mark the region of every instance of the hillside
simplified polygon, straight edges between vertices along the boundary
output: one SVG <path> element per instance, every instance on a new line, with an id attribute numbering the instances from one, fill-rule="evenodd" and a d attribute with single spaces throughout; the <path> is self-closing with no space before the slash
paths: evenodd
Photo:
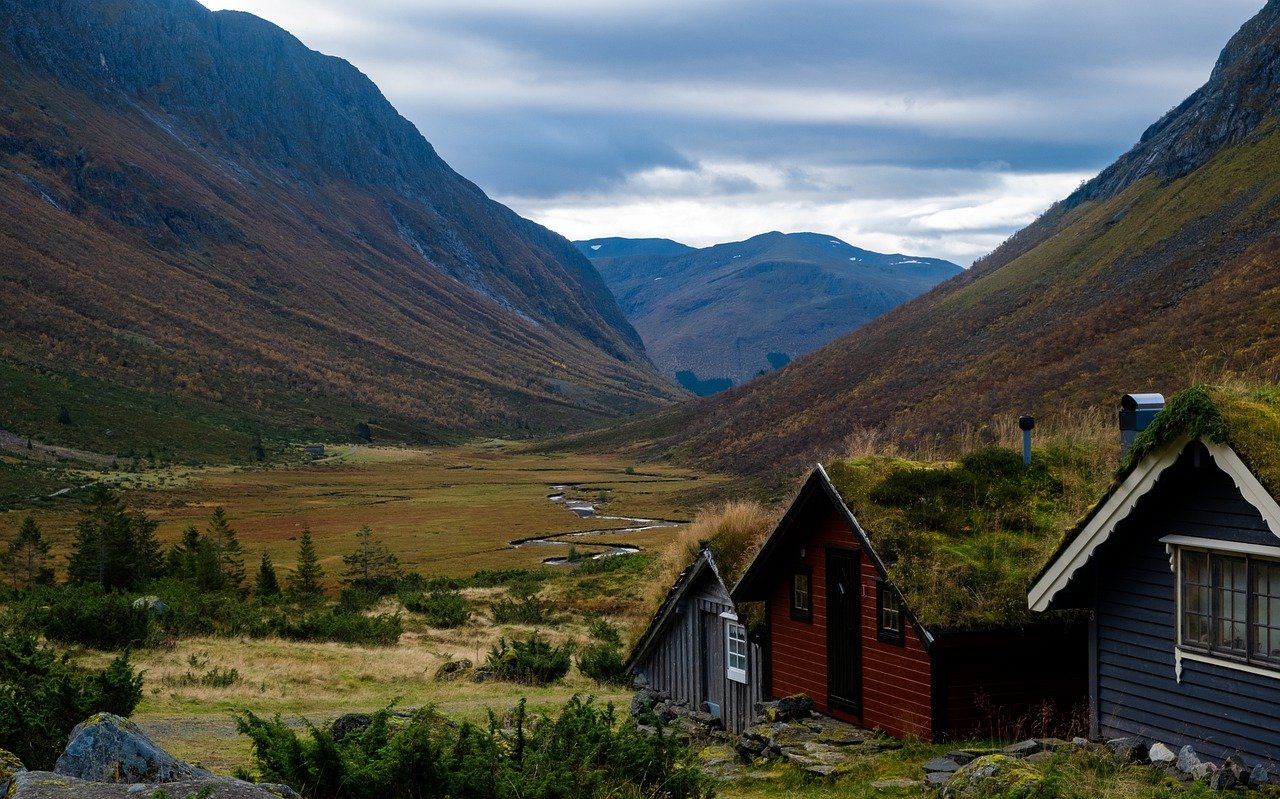
<path id="1" fill-rule="evenodd" d="M 73 420 L 93 411 L 92 395 L 108 390 L 133 397 L 146 413 L 178 401 L 172 418 L 208 419 L 207 430 L 299 430 L 346 436 L 359 421 L 388 438 L 429 440 L 450 433 L 562 430 L 667 402 L 680 393 L 647 362 L 641 342 L 588 261 L 566 240 L 500 206 L 446 165 L 411 123 L 399 116 L 371 82 L 347 62 L 311 51 L 283 30 L 246 13 L 209 11 L 192 0 L 0 0 L 0 409 L 0 427 L 57 441 L 72 434 L 122 448 L 127 442 L 53 423 L 58 391 L 79 383 Z M 166 447 L 163 419 L 134 435 L 132 445 Z"/>
<path id="2" fill-rule="evenodd" d="M 747 240 L 694 250 L 666 240 L 601 239 L 574 243 L 592 260 L 644 341 L 648 354 L 664 373 L 677 377 L 685 388 L 703 395 L 748 380 L 814 350 L 962 271 L 958 265 L 937 259 L 877 253 L 854 247 L 833 237 L 814 233 L 782 234 L 774 231 Z"/>
<path id="3" fill-rule="evenodd" d="M 1229 42 L 1206 85 L 1149 129 L 1133 150 L 967 272 L 783 370 L 709 400 L 609 432 L 613 441 L 641 440 L 654 452 L 675 450 L 682 457 L 748 472 L 796 470 L 843 448 L 849 434 L 872 427 L 909 440 L 954 434 L 960 427 L 1028 411 L 1042 417 L 1088 405 L 1113 407 L 1121 393 L 1132 390 L 1172 391 L 1231 369 L 1275 382 L 1280 365 L 1280 143 L 1280 0 L 1273 0 Z"/>

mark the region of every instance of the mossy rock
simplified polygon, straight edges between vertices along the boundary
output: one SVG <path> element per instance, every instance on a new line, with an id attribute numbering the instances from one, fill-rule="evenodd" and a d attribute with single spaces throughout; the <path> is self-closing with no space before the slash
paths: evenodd
<path id="1" fill-rule="evenodd" d="M 1054 799 L 1058 796 L 1057 792 L 1037 769 L 1023 761 L 999 754 L 981 757 L 962 767 L 948 780 L 942 791 L 942 799 Z"/>

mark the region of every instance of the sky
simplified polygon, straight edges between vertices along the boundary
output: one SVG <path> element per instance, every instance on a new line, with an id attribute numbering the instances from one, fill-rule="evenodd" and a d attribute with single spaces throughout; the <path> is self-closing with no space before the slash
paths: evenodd
<path id="1" fill-rule="evenodd" d="M 1145 128 L 1205 82 L 1226 40 L 1264 4 L 1258 0 L 823 0 L 204 0 L 209 7 L 248 11 L 284 27 L 313 49 L 346 59 L 368 75 L 452 167 L 502 203 L 572 239 L 618 236 L 671 238 L 696 247 L 737 240 L 773 230 L 822 232 L 867 249 L 946 258 L 968 266 L 1135 144 Z"/>

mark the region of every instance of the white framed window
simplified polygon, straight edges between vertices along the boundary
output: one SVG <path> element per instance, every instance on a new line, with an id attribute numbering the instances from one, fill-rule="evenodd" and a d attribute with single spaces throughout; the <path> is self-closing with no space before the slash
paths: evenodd
<path id="1" fill-rule="evenodd" d="M 1280 560 L 1260 556 L 1245 552 L 1229 552 L 1179 546 L 1177 553 L 1178 646 L 1187 653 L 1201 653 L 1217 659 L 1280 671 Z"/>
<path id="2" fill-rule="evenodd" d="M 726 620 L 726 676 L 731 680 L 741 683 L 747 683 L 748 653 L 747 635 L 745 627 L 733 620 Z"/>

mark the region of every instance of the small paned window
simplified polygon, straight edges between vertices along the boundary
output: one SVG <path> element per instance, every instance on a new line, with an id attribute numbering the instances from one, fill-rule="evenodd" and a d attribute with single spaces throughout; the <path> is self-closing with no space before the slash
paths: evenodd
<path id="1" fill-rule="evenodd" d="M 745 626 L 729 620 L 726 627 L 726 638 L 727 654 L 726 661 L 727 667 L 726 671 L 728 679 L 742 683 L 746 683 L 748 662 L 747 653 L 747 638 Z"/>
<path id="2" fill-rule="evenodd" d="M 799 566 L 793 571 L 792 576 L 790 596 L 790 613 L 792 619 L 808 622 L 812 620 L 812 602 L 811 569 L 807 566 Z"/>
<path id="3" fill-rule="evenodd" d="M 1280 665 L 1280 562 L 1251 556 L 1181 549 L 1179 553 L 1180 645 L 1190 649 L 1199 649 L 1231 659 Z"/>
<path id="4" fill-rule="evenodd" d="M 877 583 L 877 615 L 878 621 L 877 638 L 883 642 L 903 644 L 902 608 L 895 590 L 890 584 L 882 581 Z"/>

